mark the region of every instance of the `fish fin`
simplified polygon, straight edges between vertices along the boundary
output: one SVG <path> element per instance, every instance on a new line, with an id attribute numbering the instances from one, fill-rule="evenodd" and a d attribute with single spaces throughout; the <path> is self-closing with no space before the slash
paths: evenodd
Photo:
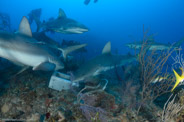
<path id="1" fill-rule="evenodd" d="M 98 2 L 98 0 L 94 0 L 94 3 Z"/>
<path id="2" fill-rule="evenodd" d="M 86 5 L 88 5 L 90 2 L 90 0 L 85 0 L 84 3 Z"/>
<path id="3" fill-rule="evenodd" d="M 31 11 L 28 15 L 29 19 L 29 23 L 32 24 L 32 22 L 36 19 L 33 17 L 37 16 L 35 17 L 40 18 L 42 13 L 42 9 L 40 8 L 36 9 L 35 9 Z"/>
<path id="4" fill-rule="evenodd" d="M 35 18 L 35 20 L 37 27 L 36 32 L 39 32 L 42 26 L 42 25 L 41 21 L 37 18 Z"/>
<path id="5" fill-rule="evenodd" d="M 102 54 L 108 54 L 109 53 L 110 55 L 111 51 L 111 42 L 109 42 L 111 41 L 107 42 L 102 51 Z"/>
<path id="6" fill-rule="evenodd" d="M 37 66 L 33 67 L 33 70 L 38 70 L 49 71 L 53 71 L 55 69 L 56 65 L 52 63 L 48 62 L 45 62 L 41 63 Z"/>
<path id="7" fill-rule="evenodd" d="M 181 72 L 182 72 L 181 76 L 184 76 L 184 72 L 182 67 L 180 67 Z"/>
<path id="8" fill-rule="evenodd" d="M 154 37 L 154 35 L 150 35 L 147 40 L 148 43 L 151 43 L 155 42 Z"/>
<path id="9" fill-rule="evenodd" d="M 39 18 L 35 15 L 33 15 L 35 23 L 36 23 L 37 27 L 36 32 L 39 32 L 41 28 L 44 23 L 43 21 L 43 24 L 40 20 L 40 18 Z"/>
<path id="10" fill-rule="evenodd" d="M 38 9 L 32 10 L 30 14 L 28 15 L 31 17 L 32 21 L 34 20 L 37 26 L 36 32 L 39 32 L 40 28 L 41 28 L 42 24 L 40 20 L 41 15 L 42 13 L 42 9 L 40 8 Z"/>
<path id="11" fill-rule="evenodd" d="M 26 66 L 22 68 L 19 72 L 14 75 L 16 75 L 20 74 L 25 71 L 30 67 L 28 66 Z"/>
<path id="12" fill-rule="evenodd" d="M 10 77 L 12 78 L 20 74 L 25 71 L 30 67 L 28 66 L 26 66 L 24 67 L 15 74 L 12 76 Z"/>
<path id="13" fill-rule="evenodd" d="M 171 46 L 171 44 L 172 43 L 168 42 L 168 45 Z"/>
<path id="14" fill-rule="evenodd" d="M 184 41 L 184 38 L 182 38 L 182 39 L 176 42 L 173 46 L 174 48 L 179 49 L 179 48 Z"/>
<path id="15" fill-rule="evenodd" d="M 59 13 L 58 18 L 66 18 L 67 17 L 64 11 L 60 8 L 59 9 Z"/>
<path id="16" fill-rule="evenodd" d="M 23 17 L 19 26 L 19 33 L 32 37 L 32 33 L 28 19 L 24 16 Z"/>
<path id="17" fill-rule="evenodd" d="M 184 77 L 179 76 L 179 75 L 173 68 L 174 75 L 175 73 L 176 81 L 176 82 L 174 86 L 171 91 L 172 93 L 174 89 L 178 86 L 181 81 L 182 83 L 182 81 L 184 78 Z"/>
<path id="18" fill-rule="evenodd" d="M 71 46 L 63 49 L 61 48 L 57 48 L 61 51 L 62 51 L 63 58 L 66 59 L 68 54 L 72 52 L 81 48 L 85 47 L 87 44 L 80 44 L 82 45 L 77 45 Z"/>

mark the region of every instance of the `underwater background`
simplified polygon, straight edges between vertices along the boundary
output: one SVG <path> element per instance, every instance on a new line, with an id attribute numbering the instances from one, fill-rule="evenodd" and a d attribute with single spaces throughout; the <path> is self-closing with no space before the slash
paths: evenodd
<path id="1" fill-rule="evenodd" d="M 183 57 L 184 35 L 184 0 L 0 0 L 0 122 L 17 121 L 40 122 L 100 122 L 180 122 L 184 121 L 184 92 L 183 88 L 184 82 L 184 61 Z M 59 27 L 62 23 L 54 20 L 65 20 L 69 22 L 68 18 L 74 20 L 74 26 L 80 24 L 81 28 L 75 28 L 77 32 L 81 29 L 84 32 L 78 33 L 59 32 L 59 28 L 67 31 L 67 27 Z M 37 60 L 37 53 L 46 56 L 46 62 L 42 62 L 35 66 Z M 38 22 L 35 10 L 41 10 L 40 20 Z M 13 50 L 20 53 L 25 52 L 22 56 L 10 51 Z M 58 30 L 48 28 L 53 24 Z M 23 67 L 17 65 L 23 62 Z M 32 34 L 29 29 L 29 22 L 32 32 Z M 34 21 L 31 23 L 31 15 Z M 28 55 L 36 52 L 36 55 Z M 24 56 L 27 58 L 24 63 Z M 38 31 L 39 25 L 41 29 Z M 36 62 L 32 64 L 32 60 Z M 9 58 L 9 53 L 12 53 Z"/>
<path id="2" fill-rule="evenodd" d="M 184 6 L 183 8 L 184 2 L 183 0 L 161 0 L 118 0 L 114 1 L 108 0 L 104 0 L 98 1 L 95 5 L 92 0 L 88 5 L 84 5 L 82 0 L 38 0 L 33 0 L 29 1 L 21 0 L 2 0 L 1 3 L 0 11 L 4 12 L 9 14 L 11 18 L 11 23 L 12 29 L 17 29 L 22 16 L 26 16 L 32 9 L 42 8 L 41 20 L 47 20 L 51 17 L 58 17 L 58 9 L 61 8 L 64 10 L 68 17 L 72 18 L 82 23 L 88 27 L 90 31 L 81 35 L 76 35 L 54 34 L 54 37 L 57 41 L 61 41 L 63 39 L 71 39 L 85 43 L 88 43 L 88 45 L 90 56 L 98 54 L 101 52 L 101 48 L 107 41 L 111 41 L 113 46 L 113 51 L 117 50 L 121 53 L 126 53 L 130 51 L 124 45 L 129 42 L 133 42 L 135 40 L 140 40 L 143 34 L 143 23 L 145 29 L 150 28 L 150 33 L 156 34 L 155 39 L 157 42 L 171 43 L 171 44 L 180 39 L 181 39 L 184 34 L 183 30 L 184 26 L 183 22 L 184 20 Z M 32 25 L 33 31 L 36 25 Z"/>

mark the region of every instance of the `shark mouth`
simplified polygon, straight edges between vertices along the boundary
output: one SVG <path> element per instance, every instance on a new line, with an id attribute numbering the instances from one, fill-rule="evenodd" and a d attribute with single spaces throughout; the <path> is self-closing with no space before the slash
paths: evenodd
<path id="1" fill-rule="evenodd" d="M 82 34 L 83 33 L 88 31 L 88 29 L 80 28 L 73 28 L 65 30 L 65 31 L 72 33 Z"/>

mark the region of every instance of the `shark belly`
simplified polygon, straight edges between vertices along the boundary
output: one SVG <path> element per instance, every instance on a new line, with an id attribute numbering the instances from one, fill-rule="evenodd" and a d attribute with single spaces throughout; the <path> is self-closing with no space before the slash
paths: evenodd
<path id="1" fill-rule="evenodd" d="M 11 61 L 17 63 L 28 66 L 34 67 L 47 60 L 48 59 L 44 56 L 40 56 L 35 54 L 35 55 L 30 53 L 18 51 L 17 50 L 13 50 L 5 48 L 0 48 L 0 57 L 2 57 Z"/>

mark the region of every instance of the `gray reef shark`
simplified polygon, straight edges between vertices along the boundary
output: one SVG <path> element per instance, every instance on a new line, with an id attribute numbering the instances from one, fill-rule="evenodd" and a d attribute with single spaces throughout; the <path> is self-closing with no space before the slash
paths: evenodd
<path id="1" fill-rule="evenodd" d="M 50 19 L 46 22 L 41 23 L 39 19 L 39 15 L 38 18 L 32 11 L 32 14 L 31 14 L 34 18 L 35 21 L 37 25 L 37 32 L 41 29 L 39 28 L 43 28 L 44 31 L 49 31 L 61 33 L 68 34 L 81 34 L 88 31 L 88 28 L 84 25 L 80 23 L 75 20 L 68 18 L 63 10 L 60 7 L 59 12 L 59 14 L 57 18 L 56 19 L 52 18 Z"/>
<path id="2" fill-rule="evenodd" d="M 32 32 L 27 18 L 25 17 L 23 17 L 20 24 L 19 29 L 20 30 L 16 33 L 2 32 L 0 32 L 0 57 L 7 59 L 18 65 L 28 67 L 32 67 L 33 70 L 39 70 L 50 71 L 62 69 L 64 68 L 63 62 L 60 59 L 54 52 L 53 54 L 53 49 L 45 44 L 40 43 L 35 39 L 32 36 Z M 62 49 L 64 55 L 66 55 L 72 51 L 73 51 L 77 48 L 68 47 L 70 48 Z"/>
<path id="3" fill-rule="evenodd" d="M 91 0 L 85 0 L 84 3 L 86 5 L 88 5 L 89 4 Z M 94 3 L 98 2 L 98 0 L 94 0 Z"/>
<path id="4" fill-rule="evenodd" d="M 73 82 L 77 82 L 85 80 L 89 78 L 97 75 L 105 71 L 112 69 L 116 67 L 121 66 L 136 60 L 136 57 L 131 55 L 115 55 L 111 54 L 111 44 L 112 43 L 108 42 L 103 49 L 102 54 L 96 57 L 79 67 L 79 69 L 75 72 L 73 74 L 74 78 L 72 80 Z"/>
<path id="5" fill-rule="evenodd" d="M 179 46 L 183 43 L 184 39 L 182 39 L 180 40 L 173 45 L 169 44 L 160 43 L 156 42 L 153 40 L 149 40 L 145 43 L 148 48 L 148 50 L 167 50 L 173 48 L 179 48 Z M 126 44 L 127 47 L 134 49 L 141 49 L 142 45 L 143 45 L 143 41 L 138 42 L 130 43 Z"/>

